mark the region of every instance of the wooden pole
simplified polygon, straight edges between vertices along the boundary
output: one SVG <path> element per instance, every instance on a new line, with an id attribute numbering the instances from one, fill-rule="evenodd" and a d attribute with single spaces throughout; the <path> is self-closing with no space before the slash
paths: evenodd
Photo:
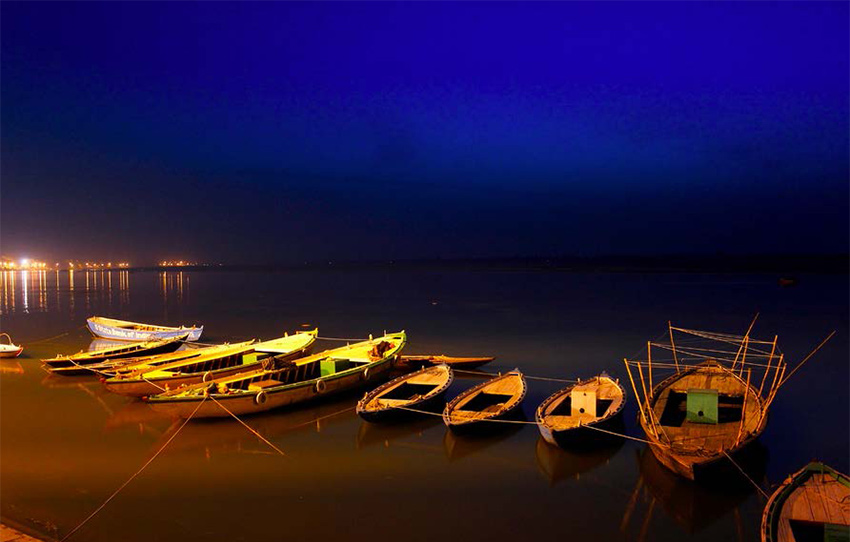
<path id="1" fill-rule="evenodd" d="M 645 406 L 648 412 L 651 408 L 649 400 L 649 395 L 647 392 L 645 383 L 640 362 L 638 360 L 636 363 L 638 369 L 644 395 L 645 401 L 646 401 Z M 648 424 L 650 427 L 654 436 L 657 438 L 657 433 L 652 418 L 651 411 L 648 416 Z"/>
<path id="2" fill-rule="evenodd" d="M 775 352 L 777 340 L 778 340 L 778 336 L 775 336 L 772 346 L 771 352 L 768 361 L 767 367 L 763 375 L 758 392 L 759 396 L 761 397 L 763 389 L 764 384 L 771 367 L 771 363 Z"/>
<path id="3" fill-rule="evenodd" d="M 742 350 L 745 346 L 745 341 L 748 337 L 759 315 L 758 311 L 754 317 L 746 333 L 733 362 L 732 369 L 734 369 L 737 363 L 738 358 Z"/>
<path id="4" fill-rule="evenodd" d="M 743 405 L 742 404 L 741 421 L 736 438 L 736 446 L 740 441 L 747 416 L 746 415 L 747 400 L 750 393 L 750 389 L 751 369 L 748 368 L 747 371 L 748 375 L 746 383 Z"/>
<path id="5" fill-rule="evenodd" d="M 741 367 L 739 375 L 742 378 L 747 353 L 749 338 L 747 335 L 744 339 L 744 345 L 743 354 L 741 362 Z"/>
<path id="6" fill-rule="evenodd" d="M 649 387 L 651 391 L 653 388 L 652 368 L 651 351 L 651 342 L 649 341 L 647 342 L 648 362 L 648 371 Z"/>
<path id="7" fill-rule="evenodd" d="M 781 386 L 778 384 L 773 384 L 767 404 L 768 408 L 772 403 L 778 390 Z M 778 381 L 781 383 L 783 379 L 785 372 L 787 368 L 787 364 L 783 364 L 782 367 L 781 372 L 777 371 L 776 377 L 778 376 Z"/>
<path id="8" fill-rule="evenodd" d="M 679 366 L 673 335 L 673 330 L 672 325 L 670 321 L 668 321 L 668 326 L 670 338 L 671 346 L 677 373 L 680 371 Z"/>
<path id="9" fill-rule="evenodd" d="M 818 346 L 797 365 L 791 372 L 788 376 L 780 380 L 779 388 L 798 370 L 822 347 L 834 336 L 836 332 L 832 331 Z"/>
<path id="10" fill-rule="evenodd" d="M 645 422 L 647 422 L 646 416 L 644 412 L 643 405 L 642 401 L 640 400 L 640 396 L 637 391 L 636 386 L 628 361 L 625 357 L 623 360 L 627 370 L 633 389 L 635 398 L 638 403 L 641 415 Z"/>

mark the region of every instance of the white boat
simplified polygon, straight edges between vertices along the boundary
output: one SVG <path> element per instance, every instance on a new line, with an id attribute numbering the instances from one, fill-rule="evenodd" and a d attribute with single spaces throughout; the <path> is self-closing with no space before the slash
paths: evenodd
<path id="1" fill-rule="evenodd" d="M 2 333 L 0 336 L 0 358 L 13 358 L 19 356 L 23 350 L 23 346 L 14 344 L 8 334 Z M 4 338 L 9 342 L 3 342 Z"/>
<path id="2" fill-rule="evenodd" d="M 203 331 L 203 326 L 179 327 L 172 327 L 133 322 L 97 316 L 87 318 L 87 325 L 90 332 L 95 336 L 112 340 L 131 341 L 137 342 L 173 338 L 188 334 L 186 341 L 198 341 Z"/>

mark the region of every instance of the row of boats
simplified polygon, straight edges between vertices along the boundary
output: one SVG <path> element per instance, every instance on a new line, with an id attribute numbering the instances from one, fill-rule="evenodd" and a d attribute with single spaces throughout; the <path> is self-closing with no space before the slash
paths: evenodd
<path id="1" fill-rule="evenodd" d="M 310 355 L 318 330 L 299 332 L 269 341 L 228 344 L 176 350 L 192 338 L 190 328 L 169 328 L 182 334 L 93 352 L 42 360 L 49 371 L 62 375 L 97 374 L 110 391 L 143 398 L 154 409 L 178 417 L 216 417 L 256 413 L 383 381 L 357 402 L 357 414 L 372 423 L 391 421 L 424 414 L 440 415 L 452 432 L 471 432 L 521 420 L 521 404 L 527 394 L 526 377 L 517 369 L 491 378 L 464 391 L 446 403 L 444 397 L 454 380 L 453 366 L 481 364 L 493 358 L 437 358 L 433 356 L 402 356 L 408 338 L 404 332 L 392 333 Z M 671 471 L 692 480 L 711 476 L 730 465 L 746 464 L 747 449 L 765 429 L 770 405 L 790 374 L 776 338 L 767 342 L 750 336 L 751 327 L 744 336 L 677 328 L 668 324 L 668 341 L 648 341 L 646 358 L 623 359 L 640 413 L 638 417 L 652 453 Z M 805 540 L 814 532 L 818 539 L 832 539 L 850 530 L 850 479 L 824 465 L 815 462 L 789 478 L 771 499 L 765 512 L 762 540 Z M 563 447 L 594 445 L 623 435 L 622 415 L 627 395 L 621 382 L 603 373 L 586 380 L 574 382 L 546 398 L 535 411 L 535 423 L 546 442 Z M 386 382 L 393 370 L 405 372 Z M 653 378 L 660 373 L 666 374 L 657 384 Z"/>

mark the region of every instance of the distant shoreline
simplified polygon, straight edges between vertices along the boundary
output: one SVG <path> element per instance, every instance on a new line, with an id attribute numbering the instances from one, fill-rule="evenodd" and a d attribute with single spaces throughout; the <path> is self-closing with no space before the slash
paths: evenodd
<path id="1" fill-rule="evenodd" d="M 786 275 L 805 273 L 850 274 L 850 254 L 816 255 L 784 255 L 741 256 L 737 255 L 696 256 L 690 255 L 620 256 L 539 258 L 426 259 L 420 260 L 395 260 L 356 262 L 344 261 L 307 262 L 300 264 L 203 264 L 179 267 L 146 266 L 130 267 L 130 271 L 263 271 L 361 269 L 411 270 L 417 269 L 469 271 L 473 270 L 512 271 L 592 272 L 638 273 L 644 272 L 731 273 L 776 273 Z"/>

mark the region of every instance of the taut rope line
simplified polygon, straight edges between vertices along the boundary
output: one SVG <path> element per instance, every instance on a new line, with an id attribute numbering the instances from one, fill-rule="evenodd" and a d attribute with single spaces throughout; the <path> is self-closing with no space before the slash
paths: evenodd
<path id="1" fill-rule="evenodd" d="M 204 403 L 206 398 L 203 399 L 188 418 L 182 423 L 178 429 L 152 457 L 137 471 L 114 492 L 95 510 L 73 529 L 59 541 L 64 542 L 74 534 L 98 513 L 122 490 L 159 456 L 162 451 L 169 445 L 191 419 Z"/>

